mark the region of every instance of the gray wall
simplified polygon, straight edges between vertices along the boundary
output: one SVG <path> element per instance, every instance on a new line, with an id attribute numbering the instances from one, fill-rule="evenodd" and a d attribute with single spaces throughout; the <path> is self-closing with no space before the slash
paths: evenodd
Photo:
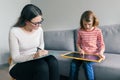
<path id="1" fill-rule="evenodd" d="M 78 28 L 79 26 L 79 20 L 82 13 L 86 10 L 91 10 L 95 12 L 100 22 L 100 25 L 106 25 L 115 24 L 119 24 L 120 22 L 120 9 L 117 9 L 120 7 L 119 2 L 120 4 L 120 0 L 2 0 L 0 3 L 0 27 L 1 25 L 0 34 L 0 65 L 6 63 L 9 55 L 8 40 L 8 33 L 10 28 L 16 21 L 20 14 L 21 10 L 26 3 L 33 3 L 41 8 L 43 12 L 43 16 L 45 20 L 42 26 L 44 30 L 54 30 L 67 29 L 71 29 Z"/>
<path id="2" fill-rule="evenodd" d="M 8 35 L 10 27 L 15 23 L 21 11 L 21 10 L 26 3 L 30 3 L 30 0 L 1 0 L 0 3 L 0 65 L 3 64 L 7 63 L 9 54 L 8 41 Z"/>
<path id="3" fill-rule="evenodd" d="M 90 10 L 94 11 L 100 22 L 100 25 L 106 25 L 115 24 L 119 24 L 120 22 L 120 8 L 119 10 L 120 6 L 120 0 L 31 0 L 31 2 L 39 6 L 42 10 L 44 15 L 45 21 L 43 24 L 43 28 L 46 30 L 61 29 L 67 29 L 78 28 L 79 26 L 79 20 L 82 13 L 86 10 Z"/>

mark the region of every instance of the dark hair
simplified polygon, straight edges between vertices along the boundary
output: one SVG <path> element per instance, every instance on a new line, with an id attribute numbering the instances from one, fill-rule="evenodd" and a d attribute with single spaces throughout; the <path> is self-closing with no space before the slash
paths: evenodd
<path id="1" fill-rule="evenodd" d="M 16 21 L 16 25 L 15 23 L 13 27 L 22 27 L 26 25 L 25 21 L 26 23 L 26 21 L 30 21 L 35 17 L 39 15 L 42 15 L 42 11 L 36 6 L 32 4 L 27 4 L 23 9 L 21 12 L 21 14 L 17 22 Z"/>
<path id="2" fill-rule="evenodd" d="M 85 11 L 82 15 L 80 21 L 80 25 L 82 30 L 83 28 L 84 30 L 83 21 L 84 20 L 88 22 L 92 21 L 91 20 L 91 16 L 92 17 L 93 23 L 93 27 L 97 27 L 99 24 L 99 22 L 97 18 L 93 12 L 89 10 L 87 11 Z"/>

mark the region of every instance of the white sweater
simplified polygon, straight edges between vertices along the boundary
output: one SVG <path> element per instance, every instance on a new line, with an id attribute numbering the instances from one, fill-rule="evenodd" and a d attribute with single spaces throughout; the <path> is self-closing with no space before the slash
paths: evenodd
<path id="1" fill-rule="evenodd" d="M 19 27 L 15 27 L 11 28 L 11 29 L 9 33 L 9 43 L 10 53 L 12 58 L 12 62 L 9 68 L 9 70 L 17 63 L 19 63 L 31 60 L 33 59 L 33 55 L 36 53 L 37 49 L 37 47 L 42 48 L 40 49 L 44 49 L 44 45 L 43 32 L 42 28 L 40 27 L 32 33 L 29 34 L 24 31 Z"/>

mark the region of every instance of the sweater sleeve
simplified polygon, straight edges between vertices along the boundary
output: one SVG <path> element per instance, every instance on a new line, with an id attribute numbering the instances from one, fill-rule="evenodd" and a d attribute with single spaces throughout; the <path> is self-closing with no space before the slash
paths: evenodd
<path id="1" fill-rule="evenodd" d="M 13 61 L 17 63 L 28 61 L 33 59 L 33 55 L 32 54 L 28 55 L 29 54 L 25 55 L 20 55 L 19 46 L 19 41 L 15 35 L 16 34 L 11 31 L 10 32 L 9 35 L 9 45 L 11 56 Z"/>
<path id="2" fill-rule="evenodd" d="M 105 46 L 103 37 L 102 32 L 100 29 L 98 33 L 98 36 L 97 40 L 98 38 L 98 43 L 99 53 L 103 53 L 105 50 Z"/>
<path id="3" fill-rule="evenodd" d="M 39 48 L 43 50 L 44 48 L 44 38 L 43 33 L 44 35 L 42 28 L 41 29 L 40 33 L 41 31 L 40 36 L 40 41 Z"/>
<path id="4" fill-rule="evenodd" d="M 80 46 L 81 42 L 81 38 L 79 30 L 77 33 L 77 44 L 79 44 Z"/>

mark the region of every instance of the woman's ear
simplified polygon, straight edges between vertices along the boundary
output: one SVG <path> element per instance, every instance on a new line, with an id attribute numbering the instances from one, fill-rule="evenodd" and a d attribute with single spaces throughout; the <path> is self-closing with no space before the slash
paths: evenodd
<path id="1" fill-rule="evenodd" d="M 27 26 L 30 22 L 29 21 L 25 21 L 25 23 Z"/>

